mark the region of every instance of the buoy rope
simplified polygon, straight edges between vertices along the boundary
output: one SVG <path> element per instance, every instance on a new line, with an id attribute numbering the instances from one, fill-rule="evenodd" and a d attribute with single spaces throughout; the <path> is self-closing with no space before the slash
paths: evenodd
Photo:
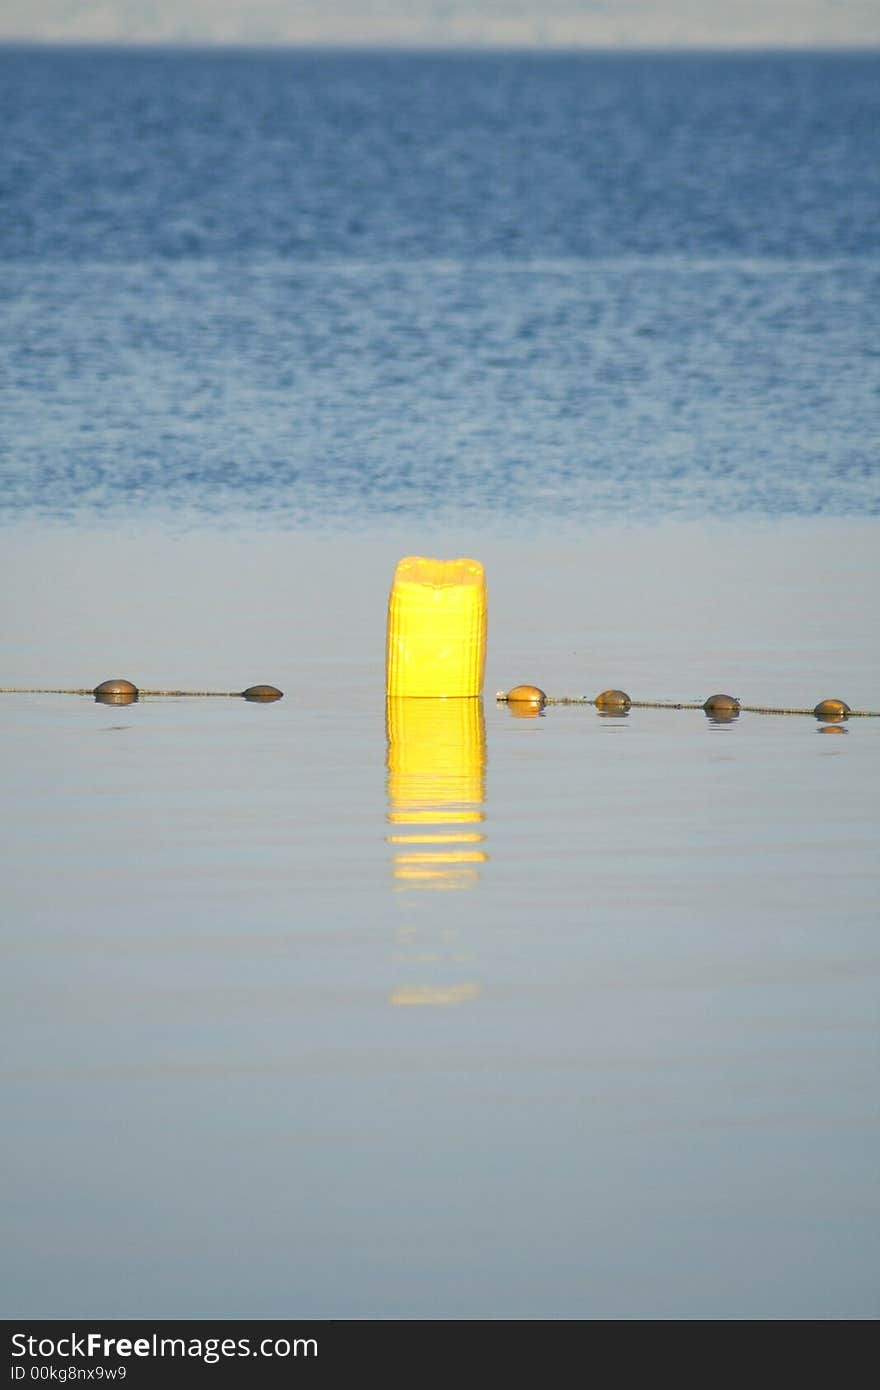
<path id="1" fill-rule="evenodd" d="M 197 697 L 240 698 L 244 692 L 240 691 L 174 690 L 139 689 L 131 695 L 155 697 Z M 34 688 L 0 687 L 0 694 L 56 694 L 86 696 L 93 696 L 97 693 L 94 688 Z M 121 692 L 124 695 L 130 692 Z"/>
<path id="2" fill-rule="evenodd" d="M 704 702 L 681 702 L 633 700 L 626 706 L 608 706 L 606 712 L 617 713 L 624 712 L 630 708 L 685 710 L 705 710 Z M 795 715 L 815 715 L 815 708 L 754 706 L 739 704 L 736 710 L 730 712 L 748 712 L 762 714 Z M 545 705 L 573 705 L 596 706 L 596 700 L 588 697 L 572 696 L 546 696 Z M 880 717 L 880 711 L 862 710 L 848 710 L 845 718 L 869 717 Z M 506 695 L 499 693 L 495 698 L 500 703 L 507 703 Z"/>
<path id="3" fill-rule="evenodd" d="M 139 688 L 136 693 L 138 697 L 235 698 L 241 698 L 244 692 L 237 691 L 182 690 L 176 689 L 145 689 Z M 0 687 L 0 694 L 54 694 L 84 696 L 95 696 L 95 688 L 56 688 Z M 682 710 L 704 710 L 704 704 L 699 702 L 686 702 L 631 700 L 626 707 L 619 706 L 616 713 L 631 708 Z M 772 715 L 815 715 L 815 708 L 756 706 L 740 704 L 735 712 L 743 712 Z M 596 706 L 596 700 L 585 696 L 547 696 L 544 701 L 545 705 L 574 706 Z M 880 711 L 864 710 L 848 710 L 845 718 L 880 717 Z M 507 703 L 507 697 L 502 691 L 495 696 L 497 703 Z"/>
<path id="4" fill-rule="evenodd" d="M 815 709 L 769 707 L 740 705 L 742 711 L 762 714 L 801 715 L 815 715 Z M 880 717 L 880 711 L 848 710 L 845 715 L 847 719 L 857 717 Z"/>

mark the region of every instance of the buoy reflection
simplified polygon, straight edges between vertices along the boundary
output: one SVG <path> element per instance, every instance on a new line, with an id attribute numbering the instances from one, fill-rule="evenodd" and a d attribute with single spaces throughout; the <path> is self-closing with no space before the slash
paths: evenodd
<path id="1" fill-rule="evenodd" d="M 485 771 L 485 722 L 481 698 L 434 698 L 388 697 L 386 704 L 388 823 L 395 828 L 385 837 L 393 848 L 392 869 L 397 887 L 421 889 L 458 889 L 472 887 L 486 858 L 483 830 L 474 828 L 484 821 Z"/>
<path id="2" fill-rule="evenodd" d="M 509 716 L 515 719 L 532 719 L 544 717 L 544 708 L 543 703 L 536 701 L 508 701 L 507 708 Z"/>
<path id="3" fill-rule="evenodd" d="M 740 718 L 740 712 L 739 708 L 726 710 L 720 708 L 713 710 L 704 708 L 704 712 L 710 724 L 715 726 L 728 725 L 733 723 Z"/>
<path id="4" fill-rule="evenodd" d="M 395 1007 L 408 1006 L 442 1005 L 444 1006 L 460 1004 L 479 998 L 481 991 L 479 983 L 468 981 L 453 985 L 402 987 L 393 991 L 389 997 L 389 1002 Z"/>

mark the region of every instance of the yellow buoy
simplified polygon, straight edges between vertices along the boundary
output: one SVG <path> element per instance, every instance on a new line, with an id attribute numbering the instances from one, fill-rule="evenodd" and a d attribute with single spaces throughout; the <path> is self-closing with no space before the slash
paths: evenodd
<path id="1" fill-rule="evenodd" d="M 483 565 L 472 559 L 443 560 L 412 556 L 401 559 L 397 566 L 389 599 L 386 650 L 386 692 L 389 697 L 478 697 L 482 694 L 487 630 L 487 593 Z"/>

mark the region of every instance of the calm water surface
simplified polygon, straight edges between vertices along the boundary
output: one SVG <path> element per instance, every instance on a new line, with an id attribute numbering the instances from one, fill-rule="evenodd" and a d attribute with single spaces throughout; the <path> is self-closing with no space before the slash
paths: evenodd
<path id="1" fill-rule="evenodd" d="M 622 720 L 572 706 L 517 720 L 493 695 L 523 680 L 572 696 L 620 685 L 636 699 L 698 701 L 723 690 L 748 703 L 812 706 L 825 695 L 880 709 L 877 415 L 880 375 L 878 57 L 574 58 L 115 53 L 0 50 L 0 520 L 0 685 L 89 687 L 120 674 L 145 687 L 234 690 L 265 680 L 286 691 L 280 703 L 150 698 L 124 708 L 62 695 L 0 695 L 3 1083 L 7 1167 L 2 1306 L 17 1317 L 872 1318 L 878 1314 L 877 853 L 880 719 L 823 727 L 809 715 L 712 723 L 699 711 L 634 710 Z M 485 700 L 385 710 L 384 611 L 395 562 L 406 553 L 477 556 L 487 566 L 491 615 Z"/>
<path id="2" fill-rule="evenodd" d="M 146 685 L 279 683 L 282 702 L 153 700 L 120 709 L 66 696 L 3 697 L 6 1103 L 11 1184 L 9 1306 L 22 1314 L 289 1315 L 390 1317 L 872 1316 L 876 1313 L 877 821 L 880 721 L 862 720 L 824 734 L 813 717 L 750 717 L 715 726 L 700 712 L 641 711 L 606 720 L 588 708 L 553 708 L 540 720 L 515 720 L 490 694 L 523 678 L 572 694 L 621 683 L 638 697 L 694 699 L 725 688 L 747 700 L 809 703 L 834 691 L 866 704 L 880 684 L 863 612 L 877 601 L 873 526 L 852 522 L 778 529 L 676 526 L 579 536 L 575 544 L 484 542 L 492 595 L 487 700 L 467 718 L 442 707 L 386 722 L 382 684 L 384 605 L 400 543 L 293 537 L 16 532 L 5 551 L 15 592 L 2 643 L 24 681 L 87 684 L 118 671 Z M 836 596 L 815 580 L 817 547 L 839 576 Z"/>

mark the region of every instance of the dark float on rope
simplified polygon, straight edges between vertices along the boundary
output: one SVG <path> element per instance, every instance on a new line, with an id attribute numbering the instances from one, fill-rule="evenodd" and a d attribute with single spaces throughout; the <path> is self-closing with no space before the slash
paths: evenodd
<path id="1" fill-rule="evenodd" d="M 850 706 L 846 702 L 836 698 L 828 698 L 819 702 L 814 709 L 815 716 L 820 719 L 832 721 L 839 721 L 845 719 L 851 712 Z"/>
<path id="2" fill-rule="evenodd" d="M 547 701 L 546 693 L 538 687 L 526 684 L 522 684 L 511 688 L 504 697 L 508 704 L 529 706 L 538 709 L 542 709 Z"/>
<path id="3" fill-rule="evenodd" d="M 595 697 L 593 703 L 598 710 L 613 711 L 629 710 L 632 703 L 630 696 L 624 691 L 617 689 L 609 689 L 603 691 Z"/>
<path id="4" fill-rule="evenodd" d="M 126 705 L 137 702 L 139 694 L 138 688 L 130 681 L 121 678 L 107 679 L 94 688 L 94 694 L 96 702 L 105 704 Z"/>

